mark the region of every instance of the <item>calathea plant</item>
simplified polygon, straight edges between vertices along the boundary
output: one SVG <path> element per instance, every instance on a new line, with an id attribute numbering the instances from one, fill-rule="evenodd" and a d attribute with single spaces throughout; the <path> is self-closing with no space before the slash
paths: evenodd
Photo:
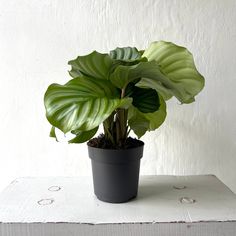
<path id="1" fill-rule="evenodd" d="M 81 143 L 91 139 L 97 132 L 99 125 L 103 124 L 104 132 L 104 137 L 109 147 L 116 148 L 125 148 L 128 136 L 131 130 L 140 138 L 148 131 L 156 130 L 164 121 L 166 116 L 166 101 L 174 96 L 178 99 L 181 104 L 186 103 L 192 103 L 195 96 L 201 91 L 204 86 L 204 78 L 196 69 L 192 55 L 186 48 L 178 46 L 170 42 L 161 41 L 151 43 L 149 47 L 145 50 L 139 50 L 133 47 L 116 48 L 108 53 L 104 54 L 95 51 L 85 56 L 79 56 L 74 60 L 69 61 L 71 68 L 69 73 L 72 79 L 64 85 L 54 84 L 50 85 L 45 94 L 44 100 L 46 111 L 46 116 L 52 127 L 51 136 L 55 138 L 55 127 L 66 133 L 70 132 L 75 135 L 68 143 Z"/>

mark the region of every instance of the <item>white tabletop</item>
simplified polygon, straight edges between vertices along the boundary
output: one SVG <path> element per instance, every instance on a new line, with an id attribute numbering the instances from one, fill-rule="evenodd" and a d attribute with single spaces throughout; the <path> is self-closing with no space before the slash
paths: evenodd
<path id="1" fill-rule="evenodd" d="M 141 176 L 140 180 L 138 197 L 128 203 L 116 204 L 107 203 L 99 201 L 93 194 L 92 177 L 68 177 L 20 178 L 12 182 L 0 195 L 0 222 L 5 223 L 61 222 L 93 224 L 116 223 L 137 223 L 143 222 L 147 223 L 170 222 L 194 222 L 225 221 L 236 221 L 236 196 L 221 182 L 216 177 L 211 175 L 205 176 L 187 176 L 183 177 L 175 176 Z"/>

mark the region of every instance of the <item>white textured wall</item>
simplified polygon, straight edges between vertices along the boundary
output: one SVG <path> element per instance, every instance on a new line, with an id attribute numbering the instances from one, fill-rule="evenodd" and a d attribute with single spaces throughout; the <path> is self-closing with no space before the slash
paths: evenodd
<path id="1" fill-rule="evenodd" d="M 57 143 L 48 137 L 50 126 L 44 117 L 43 95 L 48 85 L 53 82 L 64 83 L 69 79 L 67 61 L 74 58 L 79 54 L 85 54 L 95 49 L 104 52 L 117 46 L 136 46 L 141 49 L 147 47 L 149 42 L 161 39 L 183 45 L 193 52 L 198 69 L 206 77 L 206 86 L 194 104 L 180 106 L 176 100 L 168 102 L 168 116 L 164 125 L 158 130 L 149 134 L 143 139 L 146 143 L 145 154 L 142 162 L 141 173 L 146 174 L 203 174 L 210 173 L 215 174 L 236 192 L 236 110 L 235 106 L 236 74 L 236 0 L 230 0 L 83 0 L 20 0 L 0 0 L 0 147 L 0 190 L 11 180 L 19 176 L 76 175 L 86 175 L 91 174 L 89 159 L 87 153 L 86 145 L 68 145 L 64 143 Z"/>

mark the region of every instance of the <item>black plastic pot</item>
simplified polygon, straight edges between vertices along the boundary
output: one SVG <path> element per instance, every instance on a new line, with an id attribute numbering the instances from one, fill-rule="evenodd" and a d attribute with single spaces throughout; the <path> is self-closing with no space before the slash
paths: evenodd
<path id="1" fill-rule="evenodd" d="M 144 143 L 140 140 L 140 146 L 133 148 L 125 149 L 121 150 L 111 149 L 102 149 L 89 146 L 88 147 L 89 156 L 91 159 L 93 175 L 94 192 L 98 199 L 106 202 L 115 203 L 119 203 L 126 202 L 136 197 L 137 195 L 139 178 L 140 160 L 143 154 L 143 149 Z"/>

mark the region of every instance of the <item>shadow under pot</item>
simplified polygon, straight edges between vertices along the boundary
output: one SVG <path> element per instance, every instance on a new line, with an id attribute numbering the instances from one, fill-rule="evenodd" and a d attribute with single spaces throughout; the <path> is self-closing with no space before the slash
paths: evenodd
<path id="1" fill-rule="evenodd" d="M 102 201 L 113 203 L 120 203 L 129 201 L 137 196 L 138 188 L 139 177 L 140 161 L 143 155 L 143 151 L 144 143 L 139 140 L 140 146 L 127 149 L 105 149 L 88 146 L 88 151 L 92 166 L 93 178 L 94 192 L 98 199 Z"/>

